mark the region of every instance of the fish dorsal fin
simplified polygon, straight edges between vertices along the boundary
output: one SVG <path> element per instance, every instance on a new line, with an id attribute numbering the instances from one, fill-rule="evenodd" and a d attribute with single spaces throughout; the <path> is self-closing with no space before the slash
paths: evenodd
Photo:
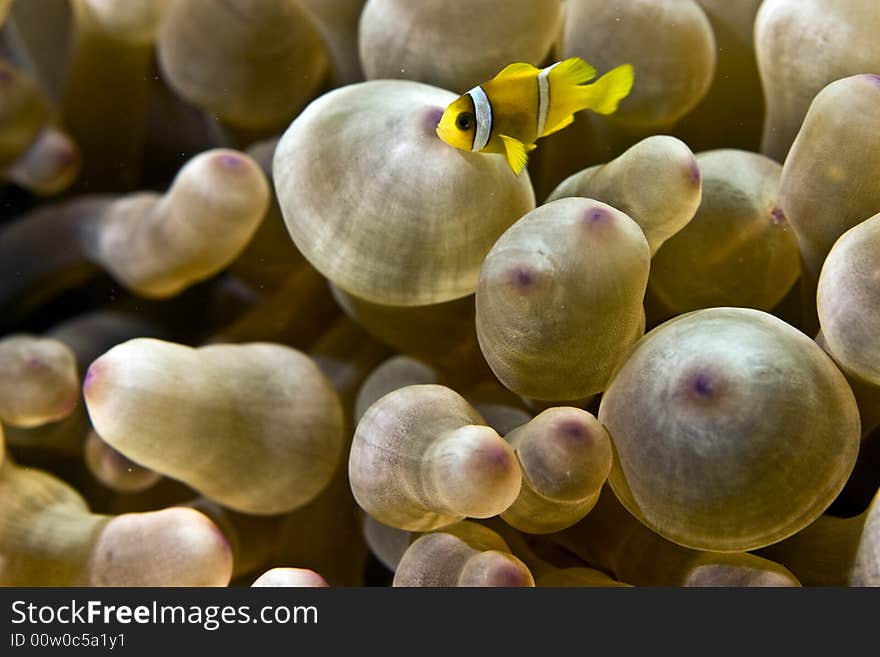
<path id="1" fill-rule="evenodd" d="M 528 159 L 525 145 L 520 141 L 512 137 L 503 134 L 499 136 L 502 140 L 505 148 L 507 161 L 510 167 L 518 177 L 521 174 L 526 165 Z"/>
<path id="2" fill-rule="evenodd" d="M 553 83 L 559 83 L 573 85 L 579 85 L 584 84 L 594 78 L 597 72 L 596 69 L 579 57 L 574 57 L 562 61 L 555 65 L 550 73 L 550 78 Z"/>
<path id="3" fill-rule="evenodd" d="M 498 79 L 515 76 L 515 75 L 532 74 L 537 73 L 538 69 L 530 64 L 526 63 L 512 63 L 506 67 L 496 75 L 494 79 Z"/>

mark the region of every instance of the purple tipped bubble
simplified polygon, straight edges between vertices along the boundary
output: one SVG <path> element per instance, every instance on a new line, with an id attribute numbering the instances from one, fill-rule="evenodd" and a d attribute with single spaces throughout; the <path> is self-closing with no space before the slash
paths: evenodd
<path id="1" fill-rule="evenodd" d="M 502 446 L 492 445 L 482 451 L 482 459 L 481 461 L 484 466 L 493 467 L 503 469 L 509 465 L 509 454 Z"/>
<path id="2" fill-rule="evenodd" d="M 537 281 L 537 276 L 532 270 L 524 266 L 517 266 L 510 271 L 510 280 L 513 285 L 522 291 L 528 291 L 536 285 Z"/>
<path id="3" fill-rule="evenodd" d="M 770 218 L 773 224 L 779 225 L 786 223 L 786 217 L 782 209 L 778 207 L 774 207 L 770 213 Z"/>
<path id="4" fill-rule="evenodd" d="M 444 109 L 436 107 L 430 109 L 426 112 L 424 120 L 426 129 L 430 132 L 435 132 L 444 113 Z"/>
<path id="5" fill-rule="evenodd" d="M 227 169 L 236 170 L 244 167 L 244 161 L 242 157 L 236 154 L 223 154 L 217 160 L 220 165 Z"/>
<path id="6" fill-rule="evenodd" d="M 880 89 L 880 75 L 876 74 L 865 74 L 865 77 L 876 86 Z"/>
<path id="7" fill-rule="evenodd" d="M 65 144 L 63 148 L 57 148 L 52 155 L 56 165 L 61 168 L 68 168 L 76 161 L 77 155 L 71 147 Z"/>
<path id="8" fill-rule="evenodd" d="M 84 394 L 87 394 L 90 387 L 94 382 L 94 380 L 97 375 L 97 366 L 93 363 L 88 369 L 85 375 L 83 382 L 83 390 Z"/>
<path id="9" fill-rule="evenodd" d="M 514 564 L 507 562 L 494 564 L 489 579 L 493 586 L 500 587 L 520 587 L 525 586 L 526 580 L 522 572 Z"/>
<path id="10" fill-rule="evenodd" d="M 695 185 L 701 183 L 701 175 L 700 170 L 698 164 L 695 159 L 692 159 L 689 166 L 689 170 L 690 176 L 692 181 Z"/>
<path id="11" fill-rule="evenodd" d="M 559 424 L 559 432 L 561 436 L 577 441 L 584 440 L 588 435 L 588 430 L 582 423 L 572 420 L 563 422 Z"/>
<path id="12" fill-rule="evenodd" d="M 595 207 L 588 210 L 585 219 L 588 224 L 592 224 L 599 223 L 603 222 L 609 218 L 610 216 L 604 209 Z"/>
<path id="13" fill-rule="evenodd" d="M 704 373 L 699 373 L 692 379 L 691 388 L 696 395 L 703 398 L 707 398 L 713 396 L 715 389 L 712 381 L 710 377 Z"/>

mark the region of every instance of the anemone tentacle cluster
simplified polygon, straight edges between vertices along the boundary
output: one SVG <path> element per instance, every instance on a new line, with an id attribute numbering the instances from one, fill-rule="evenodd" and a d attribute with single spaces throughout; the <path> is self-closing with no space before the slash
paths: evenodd
<path id="1" fill-rule="evenodd" d="M 880 586 L 880 117 L 880 2 L 862 0 L 193 0 L 0 0 L 0 586 L 492 587 Z"/>

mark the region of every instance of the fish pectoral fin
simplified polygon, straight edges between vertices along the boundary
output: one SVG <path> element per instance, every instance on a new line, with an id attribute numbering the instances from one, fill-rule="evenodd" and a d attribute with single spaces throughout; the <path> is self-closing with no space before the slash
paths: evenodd
<path id="1" fill-rule="evenodd" d="M 530 74 L 538 72 L 538 69 L 530 64 L 526 63 L 512 63 L 503 69 L 496 75 L 494 79 L 499 79 L 517 75 Z"/>
<path id="2" fill-rule="evenodd" d="M 526 152 L 529 153 L 536 149 L 537 145 L 534 143 L 525 146 Z"/>
<path id="3" fill-rule="evenodd" d="M 569 125 L 573 122 L 575 117 L 571 114 L 556 124 L 545 129 L 543 137 L 561 130 Z"/>
<path id="4" fill-rule="evenodd" d="M 556 84 L 579 85 L 584 84 L 592 79 L 596 76 L 597 72 L 595 68 L 579 57 L 573 57 L 562 61 L 554 66 L 550 73 L 551 83 Z"/>
<path id="5" fill-rule="evenodd" d="M 504 144 L 507 161 L 510 167 L 518 177 L 526 166 L 528 160 L 526 147 L 521 141 L 503 134 L 499 136 Z"/>

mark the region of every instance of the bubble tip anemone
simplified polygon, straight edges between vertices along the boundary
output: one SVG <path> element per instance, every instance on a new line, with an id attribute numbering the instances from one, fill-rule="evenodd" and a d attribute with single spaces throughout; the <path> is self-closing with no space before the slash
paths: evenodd
<path id="1" fill-rule="evenodd" d="M 769 215 L 771 222 L 775 225 L 783 225 L 787 223 L 787 219 L 784 212 L 782 208 L 778 206 L 775 206 L 770 210 Z"/>
<path id="2" fill-rule="evenodd" d="M 864 79 L 878 88 L 880 88 L 880 75 L 876 74 L 864 74 Z"/>
<path id="3" fill-rule="evenodd" d="M 83 380 L 83 385 L 82 389 L 84 397 L 89 398 L 94 396 L 97 387 L 99 372 L 103 368 L 98 359 L 92 363 L 87 370 Z"/>
<path id="4" fill-rule="evenodd" d="M 692 156 L 688 165 L 688 173 L 690 177 L 691 182 L 696 186 L 701 186 L 702 178 L 698 163 L 697 164 L 696 158 Z"/>

